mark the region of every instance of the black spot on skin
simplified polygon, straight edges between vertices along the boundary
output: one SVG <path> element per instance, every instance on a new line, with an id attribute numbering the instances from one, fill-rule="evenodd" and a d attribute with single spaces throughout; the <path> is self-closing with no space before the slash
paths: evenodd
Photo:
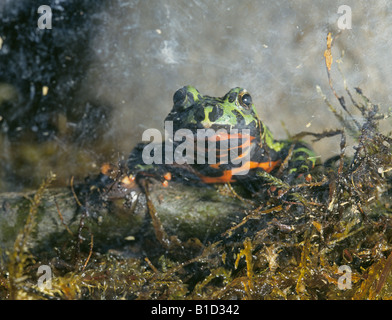
<path id="1" fill-rule="evenodd" d="M 177 90 L 173 96 L 173 102 L 175 107 L 179 107 L 183 105 L 186 99 L 186 88 L 184 87 L 178 90 Z"/>
<path id="2" fill-rule="evenodd" d="M 214 122 L 222 116 L 224 112 L 223 109 L 217 106 L 214 106 L 212 110 L 208 115 L 209 120 L 212 122 Z"/>
<path id="3" fill-rule="evenodd" d="M 194 117 L 197 122 L 200 122 L 204 120 L 205 118 L 204 108 L 200 108 L 195 112 Z"/>
<path id="4" fill-rule="evenodd" d="M 229 96 L 228 99 L 229 103 L 232 103 L 236 100 L 237 94 L 236 92 L 232 92 Z"/>
<path id="5" fill-rule="evenodd" d="M 252 136 L 259 137 L 261 136 L 263 129 L 264 128 L 259 129 L 258 122 L 256 121 L 252 121 L 247 125 L 247 129 L 249 129 Z"/>
<path id="6" fill-rule="evenodd" d="M 232 110 L 231 112 L 236 116 L 237 123 L 236 127 L 241 128 L 245 128 L 245 120 L 243 116 L 236 110 Z"/>
<path id="7" fill-rule="evenodd" d="M 187 92 L 187 94 L 188 100 L 190 105 L 194 104 L 194 98 L 192 93 L 191 92 Z"/>
<path id="8" fill-rule="evenodd" d="M 256 128 L 257 122 L 255 121 L 253 121 L 248 124 L 248 128 L 251 129 L 251 130 Z"/>

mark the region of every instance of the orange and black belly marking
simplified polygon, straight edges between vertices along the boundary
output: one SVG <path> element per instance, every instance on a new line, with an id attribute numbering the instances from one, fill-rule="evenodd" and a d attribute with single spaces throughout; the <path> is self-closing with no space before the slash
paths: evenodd
<path id="1" fill-rule="evenodd" d="M 225 150 L 223 150 L 217 149 L 217 157 L 220 160 L 216 162 L 218 163 L 210 164 L 209 167 L 217 170 L 208 174 L 208 175 L 200 173 L 199 177 L 203 182 L 208 184 L 217 183 L 221 183 L 236 182 L 236 175 L 241 175 L 248 172 L 250 170 L 259 168 L 269 173 L 280 165 L 282 161 L 280 160 L 255 161 L 250 153 L 252 149 L 252 144 L 257 143 L 255 136 L 245 135 L 241 133 L 217 133 L 216 135 L 208 138 L 209 140 L 220 141 L 228 140 L 231 142 L 238 140 L 233 143 Z M 241 160 L 240 166 L 236 166 L 228 164 L 227 159 L 228 153 L 234 149 L 238 149 L 236 158 L 230 160 L 237 163 Z M 261 148 L 261 143 L 259 143 L 259 148 Z"/>
<path id="2" fill-rule="evenodd" d="M 221 176 L 215 177 L 199 175 L 200 179 L 205 183 L 209 184 L 216 183 L 227 183 L 236 181 L 235 176 L 246 170 L 247 171 L 253 169 L 260 168 L 268 173 L 275 169 L 281 164 L 281 160 L 277 160 L 275 161 L 259 162 L 249 161 L 245 163 L 240 167 L 238 167 L 223 171 Z"/>

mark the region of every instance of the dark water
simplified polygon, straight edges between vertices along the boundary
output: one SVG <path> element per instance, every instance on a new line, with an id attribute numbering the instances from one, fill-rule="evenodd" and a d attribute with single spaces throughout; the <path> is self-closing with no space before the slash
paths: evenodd
<path id="1" fill-rule="evenodd" d="M 192 84 L 205 94 L 222 97 L 231 87 L 241 86 L 247 88 L 252 95 L 260 116 L 278 137 L 285 137 L 284 125 L 292 135 L 304 130 L 319 132 L 341 126 L 330 112 L 315 88 L 319 85 L 328 98 L 338 106 L 329 88 L 323 56 L 328 32 L 338 33 L 339 1 L 210 1 L 204 0 L 180 1 L 136 1 L 92 1 L 52 0 L 47 3 L 52 9 L 52 29 L 41 30 L 36 26 L 40 15 L 36 12 L 43 1 L 2 1 L 0 5 L 1 22 L 0 29 L 0 191 L 14 190 L 37 186 L 49 171 L 56 172 L 59 185 L 68 184 L 72 175 L 79 180 L 87 175 L 96 173 L 103 161 L 115 161 L 127 155 L 147 128 L 163 129 L 163 119 L 171 108 L 173 92 L 184 85 Z M 366 95 L 383 110 L 387 110 L 391 96 L 389 85 L 392 81 L 392 64 L 390 57 L 392 42 L 392 4 L 385 1 L 346 1 L 352 12 L 352 29 L 342 31 L 332 50 L 334 61 L 331 72 L 337 90 L 342 93 L 343 79 L 337 68 L 336 60 L 344 53 L 341 68 L 349 88 L 361 87 Z M 313 144 L 316 151 L 324 158 L 339 152 L 338 137 Z M 385 131 L 390 130 L 392 120 L 384 120 Z"/>

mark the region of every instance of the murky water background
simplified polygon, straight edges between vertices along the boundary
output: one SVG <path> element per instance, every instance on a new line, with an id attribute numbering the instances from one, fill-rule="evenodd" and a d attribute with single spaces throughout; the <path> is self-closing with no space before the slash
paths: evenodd
<path id="1" fill-rule="evenodd" d="M 50 170 L 58 175 L 58 185 L 68 184 L 72 175 L 78 180 L 97 173 L 102 162 L 115 161 L 126 156 L 147 128 L 163 129 L 163 120 L 172 107 L 172 95 L 180 87 L 191 83 L 206 95 L 222 96 L 232 87 L 243 86 L 251 93 L 261 118 L 279 138 L 286 138 L 285 127 L 292 135 L 304 130 L 317 132 L 341 127 L 316 91 L 317 84 L 333 103 L 338 105 L 329 89 L 323 54 L 326 47 L 326 35 L 330 31 L 337 35 L 338 8 L 343 4 L 350 6 L 352 13 L 352 29 L 342 31 L 333 48 L 334 61 L 344 52 L 342 68 L 349 88 L 360 87 L 371 100 L 385 110 L 390 106 L 392 75 L 391 49 L 392 45 L 392 3 L 385 1 L 311 1 L 191 0 L 187 1 L 169 0 L 88 1 L 54 0 L 47 3 L 53 10 L 52 30 L 39 30 L 37 26 L 39 1 L 0 1 L 1 24 L 0 31 L 0 191 L 15 190 L 37 186 Z M 316 142 L 313 147 L 324 159 L 339 152 L 339 137 Z M 334 62 L 332 72 L 336 89 L 342 94 L 342 78 Z M 384 120 L 384 131 L 390 131 L 391 119 Z"/>

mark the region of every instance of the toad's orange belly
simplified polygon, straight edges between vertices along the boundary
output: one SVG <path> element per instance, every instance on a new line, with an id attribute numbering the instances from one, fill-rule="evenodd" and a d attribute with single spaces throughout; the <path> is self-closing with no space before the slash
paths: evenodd
<path id="1" fill-rule="evenodd" d="M 249 161 L 245 163 L 240 167 L 234 168 L 227 170 L 223 171 L 222 175 L 218 177 L 214 177 L 199 175 L 200 179 L 205 183 L 209 184 L 214 183 L 223 183 L 234 182 L 236 181 L 233 176 L 241 174 L 241 172 L 247 171 L 251 169 L 260 168 L 268 173 L 281 164 L 281 160 L 274 161 L 260 162 Z"/>

